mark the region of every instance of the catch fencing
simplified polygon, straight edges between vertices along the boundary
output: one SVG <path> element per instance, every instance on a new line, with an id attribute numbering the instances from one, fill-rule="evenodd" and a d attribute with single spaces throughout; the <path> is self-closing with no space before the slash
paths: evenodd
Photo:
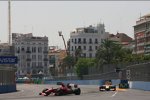
<path id="1" fill-rule="evenodd" d="M 142 62 L 138 63 L 140 62 L 124 63 L 116 64 L 104 65 L 98 68 L 99 67 L 92 67 L 87 70 L 89 70 L 89 74 L 87 75 L 83 75 L 82 77 L 72 76 L 67 76 L 61 77 L 55 76 L 48 80 L 54 80 L 52 81 L 59 80 L 89 80 L 104 79 L 109 80 L 113 79 L 117 79 L 133 81 L 150 81 L 150 61 L 145 61 L 147 62 Z M 116 68 L 120 68 L 120 71 L 118 72 L 116 72 Z"/>

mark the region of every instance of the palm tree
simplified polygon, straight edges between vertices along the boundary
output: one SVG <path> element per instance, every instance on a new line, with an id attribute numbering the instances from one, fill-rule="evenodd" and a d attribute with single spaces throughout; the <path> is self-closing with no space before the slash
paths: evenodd
<path id="1" fill-rule="evenodd" d="M 115 42 L 107 39 L 103 41 L 101 45 L 96 54 L 97 56 L 96 57 L 99 62 L 106 64 L 110 64 L 114 56 L 114 50 L 113 50 L 115 45 L 117 44 L 113 43 Z"/>

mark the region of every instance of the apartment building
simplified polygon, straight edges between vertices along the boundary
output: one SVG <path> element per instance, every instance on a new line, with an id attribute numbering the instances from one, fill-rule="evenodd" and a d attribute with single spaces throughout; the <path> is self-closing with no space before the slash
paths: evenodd
<path id="1" fill-rule="evenodd" d="M 139 18 L 140 19 L 136 21 L 136 25 L 134 26 L 134 30 L 135 44 L 135 50 L 134 48 L 135 54 L 150 54 L 150 14 L 146 14 L 148 15 L 145 15 Z"/>
<path id="2" fill-rule="evenodd" d="M 50 46 L 49 49 L 49 54 L 48 52 L 49 59 L 49 63 L 50 67 L 49 65 L 50 71 L 52 76 L 63 76 L 63 69 L 61 65 L 62 65 L 63 59 L 67 56 L 66 51 L 66 50 L 57 49 L 59 48 L 56 46 Z"/>
<path id="3" fill-rule="evenodd" d="M 46 75 L 49 73 L 48 70 L 48 37 L 44 36 L 45 37 L 41 37 L 33 36 L 32 33 L 25 34 L 17 33 L 12 33 L 12 45 L 14 46 L 15 56 L 19 57 L 18 58 L 18 64 L 16 64 L 17 70 L 17 75 L 21 77 L 22 76 L 24 76 L 28 74 L 32 75 L 32 77 L 37 77 L 41 74 Z"/>
<path id="4" fill-rule="evenodd" d="M 96 52 L 99 47 L 100 46 L 102 41 L 107 38 L 108 38 L 108 34 L 105 32 L 105 28 L 104 24 L 97 24 L 97 26 L 94 26 L 90 25 L 89 27 L 85 27 L 77 28 L 72 32 L 70 34 L 70 38 L 68 44 L 68 49 L 70 54 L 74 56 L 76 56 L 76 50 L 79 49 L 81 50 L 81 54 L 80 56 L 87 58 L 94 58 L 96 56 Z"/>

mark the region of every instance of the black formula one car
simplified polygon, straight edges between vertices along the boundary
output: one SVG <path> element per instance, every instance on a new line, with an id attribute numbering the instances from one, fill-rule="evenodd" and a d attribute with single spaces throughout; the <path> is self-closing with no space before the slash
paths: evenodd
<path id="1" fill-rule="evenodd" d="M 70 94 L 80 95 L 81 91 L 77 84 L 72 84 L 68 83 L 66 86 L 64 83 L 60 82 L 58 82 L 57 85 L 61 85 L 62 86 L 58 88 L 54 88 L 48 89 L 49 88 L 43 89 L 44 90 L 40 93 L 38 94 L 40 95 L 46 96 L 51 95 L 60 96 Z"/>
<path id="2" fill-rule="evenodd" d="M 106 91 L 104 90 L 108 91 L 113 90 L 111 91 L 116 91 L 116 86 L 114 84 L 113 86 L 111 80 L 106 80 L 105 82 L 104 80 L 104 85 L 99 86 L 99 90 L 102 91 Z"/>

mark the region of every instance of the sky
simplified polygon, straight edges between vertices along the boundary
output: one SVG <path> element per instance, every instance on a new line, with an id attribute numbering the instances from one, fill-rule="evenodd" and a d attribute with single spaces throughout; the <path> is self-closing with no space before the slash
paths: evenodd
<path id="1" fill-rule="evenodd" d="M 62 31 L 63 36 L 67 42 L 70 36 L 70 32 L 76 28 L 81 27 L 86 27 L 90 25 L 95 25 L 99 23 L 104 23 L 105 25 L 105 30 L 108 32 L 116 34 L 118 32 L 125 33 L 129 36 L 133 38 L 134 38 L 134 31 L 133 27 L 136 23 L 136 22 L 139 18 L 139 17 L 150 13 L 150 1 L 12 1 L 11 4 L 11 32 L 14 33 L 33 33 L 34 36 L 47 36 L 49 39 L 49 46 L 60 46 L 58 47 L 64 49 L 63 41 L 61 37 L 59 37 L 58 32 L 58 31 Z M 1 43 L 6 42 L 8 42 L 8 2 L 6 1 L 0 1 L 0 41 Z"/>

